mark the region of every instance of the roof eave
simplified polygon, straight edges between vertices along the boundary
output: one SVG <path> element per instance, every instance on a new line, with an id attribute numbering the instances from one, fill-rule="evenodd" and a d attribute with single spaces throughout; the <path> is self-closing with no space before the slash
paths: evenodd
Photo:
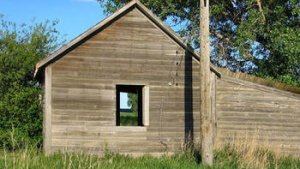
<path id="1" fill-rule="evenodd" d="M 34 76 L 36 78 L 38 78 L 40 73 L 43 69 L 46 66 L 54 62 L 59 59 L 62 55 L 68 51 L 69 51 L 83 42 L 89 37 L 97 32 L 98 32 L 103 29 L 108 25 L 116 18 L 117 18 L 124 13 L 125 13 L 137 4 L 137 0 L 134 0 L 130 2 L 122 8 L 117 11 L 102 21 L 96 24 L 96 25 L 89 29 L 85 32 L 80 35 L 67 44 L 63 46 L 47 57 L 37 63 L 36 66 Z"/>

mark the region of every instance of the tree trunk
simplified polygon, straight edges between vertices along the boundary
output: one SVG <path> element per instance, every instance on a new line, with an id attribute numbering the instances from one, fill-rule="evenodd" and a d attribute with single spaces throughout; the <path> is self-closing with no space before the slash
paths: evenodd
<path id="1" fill-rule="evenodd" d="M 210 74 L 210 50 L 209 27 L 209 0 L 200 0 L 200 48 L 201 52 L 200 65 L 200 105 L 201 139 L 202 163 L 207 165 L 212 166 L 213 160 L 213 129 L 211 111 L 211 107 Z"/>

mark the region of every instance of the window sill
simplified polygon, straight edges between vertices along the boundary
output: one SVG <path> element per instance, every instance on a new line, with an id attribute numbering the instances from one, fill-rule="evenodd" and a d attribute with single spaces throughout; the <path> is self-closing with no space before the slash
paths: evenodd
<path id="1" fill-rule="evenodd" d="M 116 131 L 137 131 L 141 132 L 145 131 L 146 133 L 147 130 L 147 126 L 116 126 Z"/>

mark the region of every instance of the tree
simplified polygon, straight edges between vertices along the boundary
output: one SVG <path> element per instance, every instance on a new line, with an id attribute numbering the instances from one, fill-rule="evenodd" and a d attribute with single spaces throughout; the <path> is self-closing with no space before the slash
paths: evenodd
<path id="1" fill-rule="evenodd" d="M 28 141 L 40 144 L 42 139 L 42 110 L 41 101 L 39 97 L 42 93 L 41 86 L 34 78 L 35 63 L 51 53 L 58 47 L 58 33 L 54 28 L 58 21 L 51 22 L 47 21 L 44 23 L 34 23 L 28 26 L 24 24 L 18 27 L 15 23 L 6 21 L 1 17 L 0 36 L 0 147 L 13 148 L 13 144 L 21 146 Z"/>
<path id="2" fill-rule="evenodd" d="M 137 113 L 138 111 L 138 94 L 134 93 L 128 93 L 128 98 L 127 105 L 130 106 L 133 113 Z"/>
<path id="3" fill-rule="evenodd" d="M 252 73 L 265 78 L 269 78 L 273 79 L 300 87 L 300 29 L 300 2 L 297 0 L 210 0 L 210 31 L 212 48 L 211 55 L 211 62 L 220 67 L 226 67 L 233 71 L 241 71 L 247 73 Z M 163 20 L 168 21 L 170 25 L 180 29 L 176 32 L 192 45 L 199 50 L 199 0 L 167 0 L 163 1 L 157 0 L 141 0 L 150 10 Z M 131 0 L 97 0 L 104 7 L 106 13 L 112 13 Z"/>

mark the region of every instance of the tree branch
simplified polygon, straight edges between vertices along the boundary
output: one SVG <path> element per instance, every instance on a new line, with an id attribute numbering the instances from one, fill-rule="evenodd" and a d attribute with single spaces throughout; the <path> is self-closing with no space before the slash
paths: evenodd
<path id="1" fill-rule="evenodd" d="M 217 37 L 218 38 L 223 40 L 229 44 L 232 45 L 234 44 L 229 38 L 225 37 L 223 37 L 225 36 L 215 31 L 211 30 L 211 33 Z M 250 52 L 246 52 L 244 55 L 244 58 L 253 58 L 253 56 Z"/>
<path id="2" fill-rule="evenodd" d="M 263 22 L 265 25 L 266 19 L 261 5 L 261 1 L 260 0 L 256 0 L 257 2 L 258 8 L 260 13 L 262 14 Z"/>
<path id="3" fill-rule="evenodd" d="M 230 39 L 225 37 L 221 34 L 213 30 L 211 30 L 212 35 L 213 34 L 220 39 L 222 39 L 228 43 L 230 44 L 234 44 L 230 41 Z"/>

